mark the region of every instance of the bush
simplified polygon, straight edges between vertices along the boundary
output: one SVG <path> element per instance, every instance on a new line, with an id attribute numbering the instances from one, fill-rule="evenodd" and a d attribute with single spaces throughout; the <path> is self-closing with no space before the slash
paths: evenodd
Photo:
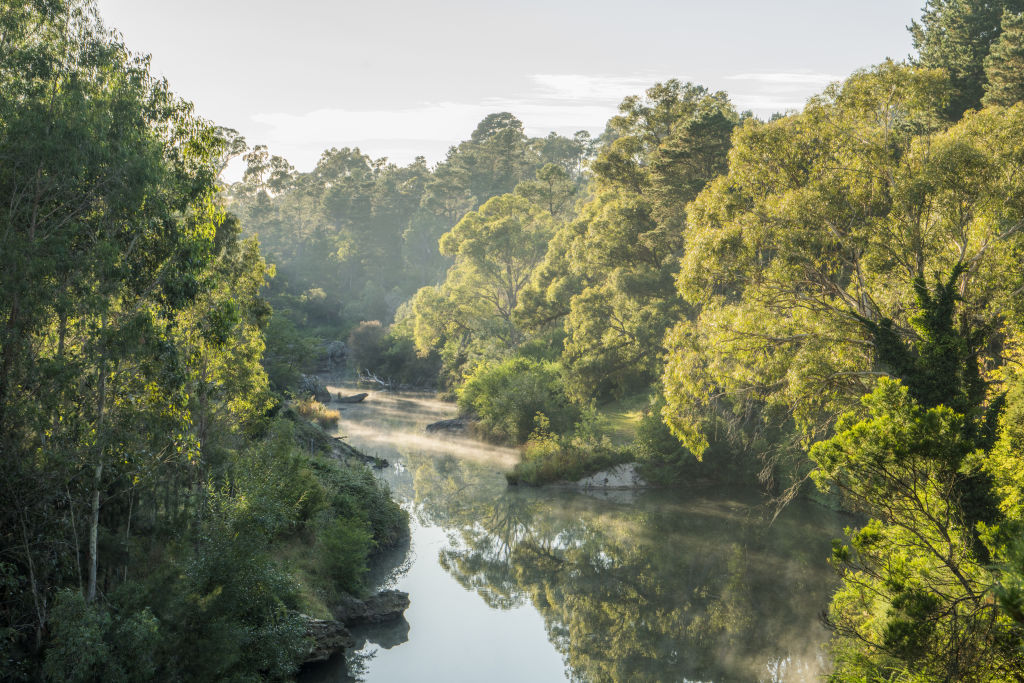
<path id="1" fill-rule="evenodd" d="M 458 403 L 464 411 L 473 413 L 478 417 L 480 430 L 487 436 L 514 444 L 521 444 L 527 440 L 534 428 L 536 416 L 540 414 L 545 418 L 549 429 L 558 434 L 569 433 L 581 414 L 579 407 L 572 403 L 565 392 L 559 365 L 553 362 L 538 361 L 520 357 L 514 357 L 503 361 L 481 364 L 469 376 L 458 392 Z"/>
<path id="2" fill-rule="evenodd" d="M 158 663 L 157 655 L 160 638 L 158 621 L 147 607 L 137 611 L 123 610 L 116 614 L 103 605 L 87 603 L 78 590 L 64 590 L 57 594 L 49 621 L 51 639 L 46 650 L 43 668 L 44 679 L 56 681 L 96 681 L 124 682 L 153 679 Z"/>
<path id="3" fill-rule="evenodd" d="M 585 412 L 571 435 L 558 435 L 551 432 L 547 421 L 542 414 L 536 417 L 537 427 L 530 437 L 523 452 L 522 460 L 507 476 L 509 483 L 536 485 L 558 482 L 574 481 L 633 459 L 627 450 L 614 448 L 607 437 L 599 437 L 596 428 L 596 416 L 593 409 Z"/>
<path id="4" fill-rule="evenodd" d="M 304 399 L 296 402 L 296 410 L 302 417 L 315 422 L 322 428 L 327 429 L 336 427 L 340 419 L 340 411 L 329 409 L 321 403 L 313 399 Z"/>
<path id="5" fill-rule="evenodd" d="M 373 536 L 367 523 L 358 519 L 333 518 L 318 534 L 317 549 L 326 572 L 335 587 L 353 594 L 359 594 L 365 587 L 364 580 L 368 568 L 367 561 L 370 553 L 374 546 Z"/>

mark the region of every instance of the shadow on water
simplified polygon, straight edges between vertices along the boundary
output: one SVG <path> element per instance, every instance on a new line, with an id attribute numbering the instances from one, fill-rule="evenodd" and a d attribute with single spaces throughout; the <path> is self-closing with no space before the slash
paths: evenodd
<path id="1" fill-rule="evenodd" d="M 368 633 L 349 673 L 366 680 L 523 680 L 642 681 L 817 681 L 829 668 L 821 645 L 828 637 L 818 618 L 835 581 L 826 564 L 832 537 L 839 535 L 843 519 L 813 504 L 794 503 L 770 525 L 759 492 L 744 488 L 688 489 L 587 495 L 566 490 L 506 488 L 502 473 L 516 460 L 516 452 L 461 437 L 440 438 L 424 434 L 425 424 L 453 416 L 455 407 L 429 398 L 372 394 L 364 403 L 343 410 L 341 429 L 352 444 L 393 463 L 381 475 L 413 516 L 411 544 L 379 558 L 372 577 L 377 586 L 409 590 L 413 605 L 395 632 Z M 457 642 L 481 631 L 495 634 L 472 646 Z M 503 635 L 503 614 L 518 624 Z M 345 680 L 341 670 L 316 680 Z M 462 657 L 462 669 L 447 660 Z M 516 669 L 529 659 L 532 670 Z"/>

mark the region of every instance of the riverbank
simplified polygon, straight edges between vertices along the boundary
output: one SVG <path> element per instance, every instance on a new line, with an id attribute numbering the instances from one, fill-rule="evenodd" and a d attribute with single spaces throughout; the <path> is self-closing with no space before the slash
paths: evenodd
<path id="1" fill-rule="evenodd" d="M 345 680 L 350 673 L 365 681 L 417 680 L 427 670 L 437 680 L 622 680 L 651 679 L 817 681 L 830 667 L 821 646 L 828 638 L 818 619 L 836 580 L 824 561 L 847 518 L 799 500 L 770 525 L 764 498 L 755 487 L 699 486 L 672 489 L 578 490 L 559 487 L 507 487 L 505 476 L 519 460 L 517 450 L 487 444 L 466 435 L 425 432 L 425 425 L 454 417 L 456 407 L 427 396 L 371 392 L 363 403 L 343 408 L 339 431 L 353 447 L 390 463 L 376 473 L 410 514 L 409 546 L 380 555 L 367 578 L 371 588 L 407 591 L 413 600 L 404 617 L 388 628 L 359 628 L 351 631 L 358 641 L 347 662 L 328 662 L 303 676 L 303 683 Z"/>

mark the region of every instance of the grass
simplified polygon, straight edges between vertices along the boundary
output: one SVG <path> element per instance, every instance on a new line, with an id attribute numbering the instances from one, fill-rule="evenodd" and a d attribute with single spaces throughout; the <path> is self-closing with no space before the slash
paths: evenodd
<path id="1" fill-rule="evenodd" d="M 302 417 L 315 422 L 323 428 L 328 429 L 336 427 L 340 419 L 340 412 L 329 408 L 313 399 L 303 399 L 296 402 L 296 410 Z"/>
<path id="2" fill-rule="evenodd" d="M 598 429 L 601 434 L 608 436 L 614 446 L 618 447 L 627 446 L 635 441 L 640 423 L 649 404 L 648 395 L 644 393 L 628 396 L 598 407 Z"/>

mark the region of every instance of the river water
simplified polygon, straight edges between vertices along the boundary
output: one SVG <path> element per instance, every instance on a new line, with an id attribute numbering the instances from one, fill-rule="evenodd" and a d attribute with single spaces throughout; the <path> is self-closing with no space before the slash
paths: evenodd
<path id="1" fill-rule="evenodd" d="M 832 539 L 840 534 L 843 518 L 812 503 L 791 503 L 772 524 L 757 490 L 711 488 L 586 493 L 560 489 L 507 487 L 503 475 L 518 459 L 517 451 L 488 445 L 467 437 L 427 435 L 425 424 L 454 416 L 455 406 L 424 396 L 372 393 L 362 404 L 331 405 L 343 411 L 339 431 L 353 446 L 391 462 L 380 474 L 412 517 L 410 542 L 379 557 L 371 581 L 375 588 L 396 588 L 410 593 L 411 605 L 401 622 L 354 632 L 365 644 L 344 663 L 340 658 L 303 673 L 304 683 L 327 681 L 591 681 L 794 682 L 819 680 L 829 666 L 822 646 L 828 635 L 818 618 L 836 581 L 826 563 Z"/>

